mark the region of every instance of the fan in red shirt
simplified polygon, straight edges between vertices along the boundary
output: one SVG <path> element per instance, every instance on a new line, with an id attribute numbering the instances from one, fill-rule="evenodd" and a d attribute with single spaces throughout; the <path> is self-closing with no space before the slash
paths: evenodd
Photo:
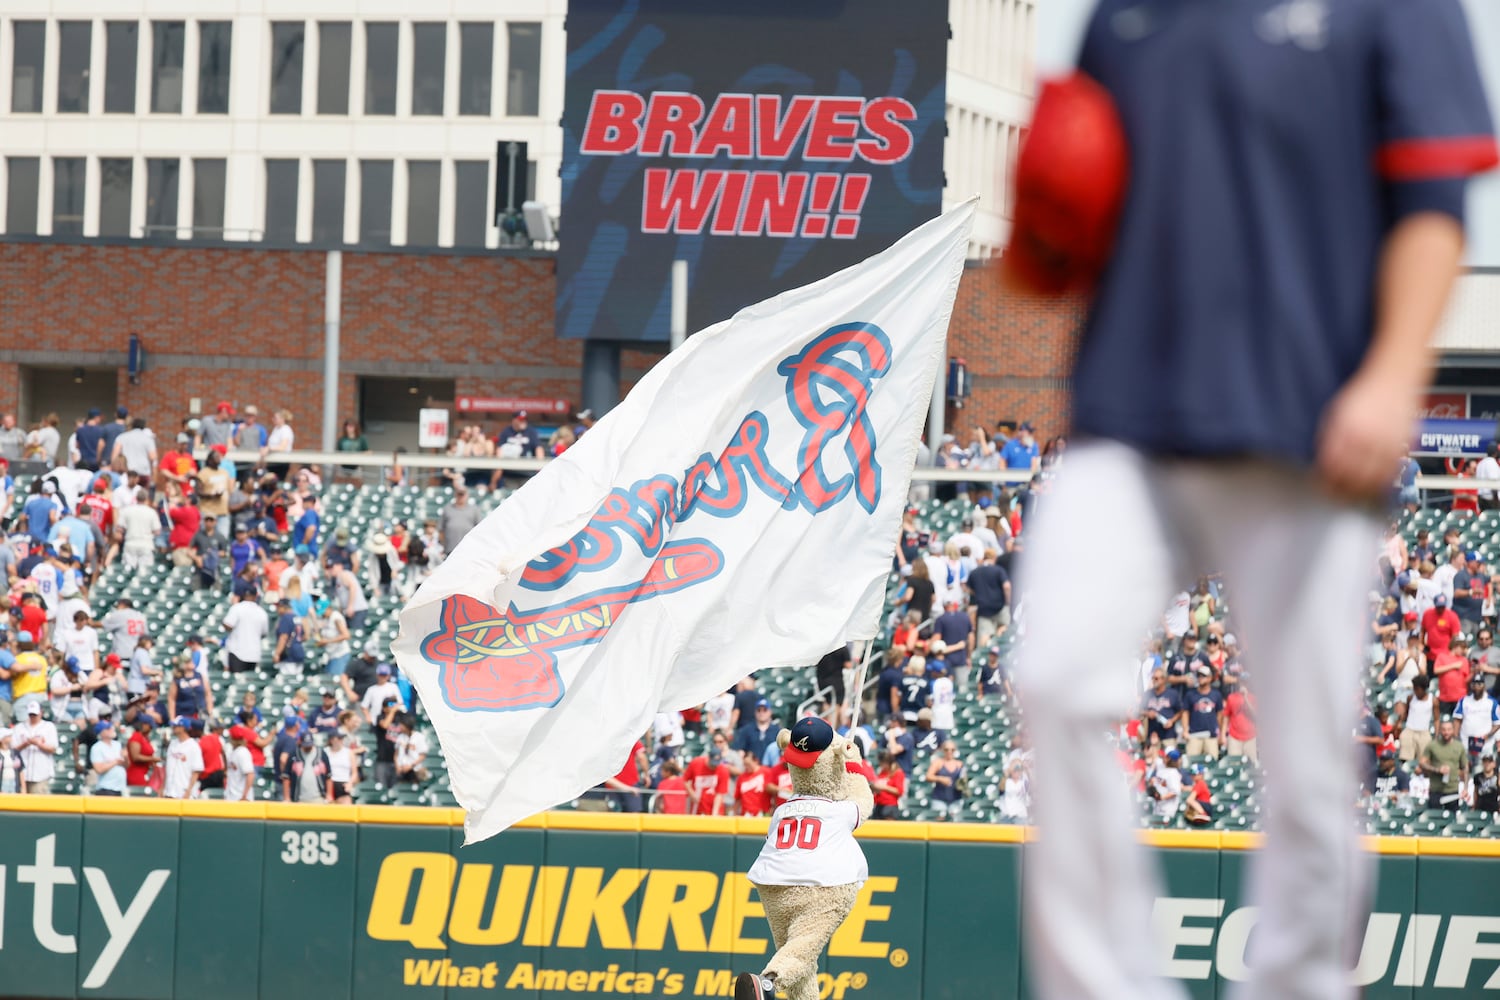
<path id="1" fill-rule="evenodd" d="M 1434 600 L 1434 606 L 1426 610 L 1422 617 L 1421 626 L 1429 658 L 1436 660 L 1436 654 L 1449 651 L 1453 636 L 1461 631 L 1461 625 L 1458 617 L 1448 606 L 1448 600 L 1446 594 L 1438 594 Z"/>
<path id="2" fill-rule="evenodd" d="M 874 794 L 874 806 L 871 816 L 876 819 L 898 819 L 900 814 L 900 803 L 906 789 L 907 783 L 905 772 L 898 764 L 894 755 L 888 752 L 882 752 L 879 757 L 880 769 L 872 782 L 872 790 Z"/>
<path id="3" fill-rule="evenodd" d="M 723 760 L 725 741 L 722 735 L 715 735 L 713 746 L 709 753 L 692 759 L 687 766 L 683 776 L 694 813 L 698 815 L 724 815 L 724 798 L 730 791 L 731 777 L 729 766 Z"/>
<path id="4" fill-rule="evenodd" d="M 734 783 L 734 798 L 738 804 L 739 814 L 745 816 L 762 816 L 772 813 L 771 799 L 774 792 L 774 783 L 769 779 L 770 769 L 761 766 L 752 754 L 745 754 L 744 759 L 744 769 Z"/>
<path id="5" fill-rule="evenodd" d="M 108 478 L 100 477 L 94 481 L 91 493 L 81 498 L 78 503 L 79 514 L 98 528 L 108 539 L 114 523 L 114 506 L 108 495 L 109 489 Z"/>
<path id="6" fill-rule="evenodd" d="M 223 739 L 217 731 L 223 727 L 221 723 L 215 722 L 213 731 L 205 732 L 202 719 L 194 719 L 191 732 L 198 742 L 203 762 L 203 769 L 200 779 L 200 788 L 223 788 L 225 773 L 225 759 Z"/>
<path id="7" fill-rule="evenodd" d="M 148 784 L 152 768 L 159 762 L 149 735 L 152 727 L 149 719 L 139 715 L 134 723 L 134 728 L 126 744 L 126 750 L 129 760 L 126 771 L 126 781 L 128 786 L 141 787 Z"/>
<path id="8" fill-rule="evenodd" d="M 1240 678 L 1240 686 L 1229 694 L 1225 701 L 1224 711 L 1226 719 L 1227 752 L 1231 755 L 1245 755 L 1254 760 L 1258 759 L 1256 741 L 1257 731 L 1255 717 L 1255 698 L 1244 688 L 1245 680 L 1243 674 Z"/>
<path id="9" fill-rule="evenodd" d="M 1465 696 L 1472 671 L 1467 655 L 1467 638 L 1459 634 L 1452 641 L 1452 649 L 1445 649 L 1434 657 L 1431 668 L 1437 679 L 1438 708 L 1442 715 L 1451 715 Z"/>
<path id="10" fill-rule="evenodd" d="M 45 608 L 39 595 L 34 592 L 23 594 L 19 620 L 19 630 L 29 632 L 40 647 L 46 632 L 47 617 Z"/>
<path id="11" fill-rule="evenodd" d="M 656 812 L 668 815 L 685 815 L 688 810 L 688 798 L 685 781 L 681 776 L 681 767 L 676 761 L 668 759 L 661 764 L 662 776 L 657 785 Z"/>
<path id="12" fill-rule="evenodd" d="M 201 521 L 200 511 L 196 505 L 189 502 L 185 495 L 179 495 L 177 503 L 168 510 L 168 516 L 172 525 L 169 537 L 169 544 L 174 553 L 181 552 L 186 553 L 199 529 Z M 187 561 L 180 561 L 177 565 L 186 565 Z"/>
<path id="13" fill-rule="evenodd" d="M 628 813 L 638 813 L 642 811 L 639 790 L 641 769 L 640 765 L 645 762 L 645 751 L 642 743 L 638 741 L 634 744 L 625 764 L 617 775 L 602 784 L 607 798 L 615 800 L 620 811 Z"/>

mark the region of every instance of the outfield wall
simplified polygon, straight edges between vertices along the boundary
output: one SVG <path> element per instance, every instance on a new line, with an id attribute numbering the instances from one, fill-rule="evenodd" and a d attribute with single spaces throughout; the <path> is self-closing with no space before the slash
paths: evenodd
<path id="1" fill-rule="evenodd" d="M 6 796 L 0 803 L 0 994 L 40 997 L 239 998 L 470 996 L 487 990 L 538 998 L 585 992 L 665 996 L 729 996 L 734 972 L 762 967 L 771 945 L 762 910 L 743 874 L 758 852 L 767 821 L 553 812 L 466 849 L 458 810 Z M 871 822 L 860 830 L 871 873 L 854 911 L 833 939 L 820 978 L 823 997 L 838 1000 L 936 1000 L 1025 996 L 1018 894 L 1025 871 L 1022 828 Z M 1355 976 L 1371 999 L 1500 995 L 1500 844 L 1438 838 L 1377 838 L 1382 882 Z M 1243 952 L 1256 914 L 1240 900 L 1239 879 L 1253 835 L 1196 833 L 1149 833 L 1166 867 L 1168 888 L 1155 907 L 1164 969 L 1206 999 L 1245 974 Z"/>

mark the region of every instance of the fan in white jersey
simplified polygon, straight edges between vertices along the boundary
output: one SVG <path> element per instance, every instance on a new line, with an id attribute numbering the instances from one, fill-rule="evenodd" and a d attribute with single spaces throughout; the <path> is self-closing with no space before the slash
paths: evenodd
<path id="1" fill-rule="evenodd" d="M 178 717 L 173 722 L 172 739 L 167 748 L 162 797 L 175 799 L 196 798 L 198 791 L 198 784 L 204 765 L 200 747 L 190 734 L 192 720 L 186 717 Z"/>
<path id="2" fill-rule="evenodd" d="M 764 846 L 747 876 L 759 893 L 777 950 L 760 974 L 742 973 L 736 981 L 735 1000 L 766 1000 L 782 989 L 790 1000 L 816 1000 L 818 958 L 851 908 L 868 874 L 867 862 L 853 833 L 873 809 L 869 768 L 861 761 L 856 743 L 839 735 L 821 718 L 807 717 L 779 733 L 777 740 L 795 792 L 774 811 Z"/>

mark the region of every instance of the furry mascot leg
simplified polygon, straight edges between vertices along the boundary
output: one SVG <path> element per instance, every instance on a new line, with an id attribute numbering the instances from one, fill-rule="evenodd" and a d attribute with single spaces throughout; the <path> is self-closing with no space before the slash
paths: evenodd
<path id="1" fill-rule="evenodd" d="M 859 887 L 855 884 L 827 887 L 801 886 L 757 886 L 777 949 L 762 974 L 775 980 L 778 989 L 785 991 L 789 1000 L 818 1000 L 817 975 L 819 958 L 834 933 L 853 907 Z"/>

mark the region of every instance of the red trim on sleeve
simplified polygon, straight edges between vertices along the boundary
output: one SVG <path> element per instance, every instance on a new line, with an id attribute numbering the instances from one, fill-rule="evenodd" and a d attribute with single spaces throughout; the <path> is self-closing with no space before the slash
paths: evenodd
<path id="1" fill-rule="evenodd" d="M 1386 143 L 1377 152 L 1374 165 L 1381 176 L 1392 181 L 1423 181 L 1465 177 L 1491 169 L 1500 163 L 1500 146 L 1493 135 L 1468 136 L 1398 140 Z"/>

